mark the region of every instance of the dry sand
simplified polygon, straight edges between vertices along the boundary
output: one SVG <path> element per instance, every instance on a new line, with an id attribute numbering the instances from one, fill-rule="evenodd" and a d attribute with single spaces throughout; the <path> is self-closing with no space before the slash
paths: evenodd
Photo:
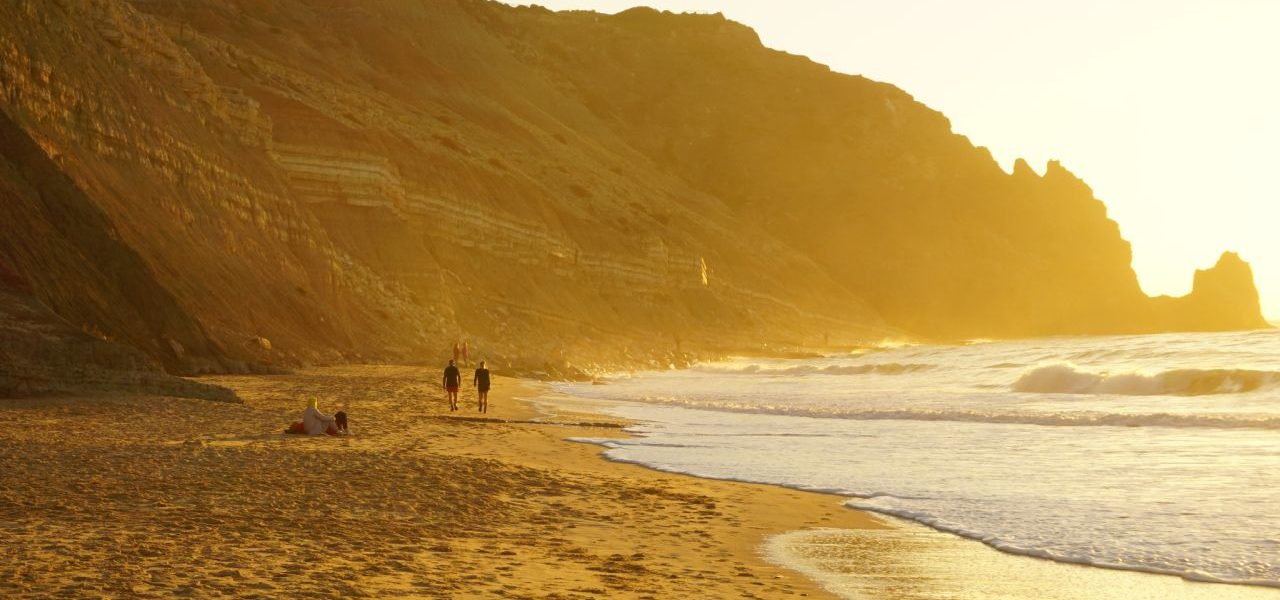
<path id="1" fill-rule="evenodd" d="M 436 370 L 399 367 L 344 367 L 277 376 L 210 378 L 237 390 L 245 405 L 151 397 L 57 398 L 0 401 L 0 598 L 90 597 L 145 598 L 193 597 L 656 598 L 833 597 L 810 579 L 760 558 L 766 545 L 827 585 L 871 598 L 916 599 L 1276 598 L 1280 590 L 1186 583 L 1176 578 L 1072 566 L 1003 554 L 972 542 L 918 528 L 891 527 L 869 515 L 844 508 L 839 498 L 772 487 L 692 478 L 601 460 L 596 446 L 567 442 L 563 438 L 623 435 L 617 427 L 565 424 L 606 421 L 599 416 L 562 414 L 547 419 L 514 397 L 542 394 L 539 384 L 497 378 L 489 415 L 477 420 L 472 390 L 464 388 L 461 413 L 449 414 Z M 281 435 L 313 394 L 327 412 L 347 408 L 355 435 L 345 437 Z M 820 529 L 784 535 L 764 544 L 776 532 Z"/>
<path id="2" fill-rule="evenodd" d="M 776 488 L 693 479 L 602 461 L 597 447 L 563 441 L 564 437 L 620 435 L 618 428 L 457 420 L 448 413 L 435 370 L 394 367 L 350 367 L 279 376 L 213 378 L 239 391 L 245 405 L 148 397 L 0 400 L 0 460 L 6 470 L 0 500 L 0 597 L 385 597 L 638 598 L 823 596 L 807 578 L 763 562 L 757 550 L 767 534 L 811 526 L 846 527 L 876 526 L 870 517 L 842 508 L 834 498 Z M 281 435 L 313 394 L 327 412 L 347 408 L 355 435 L 340 438 Z M 527 406 L 512 399 L 533 384 L 498 378 L 488 417 L 520 421 L 535 416 Z M 462 417 L 475 417 L 473 392 L 464 388 Z"/>

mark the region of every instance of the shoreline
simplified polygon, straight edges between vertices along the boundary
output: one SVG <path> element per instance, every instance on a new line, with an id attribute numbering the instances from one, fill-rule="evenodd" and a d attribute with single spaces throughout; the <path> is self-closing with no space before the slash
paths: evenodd
<path id="1" fill-rule="evenodd" d="M 878 521 L 878 527 L 840 530 L 835 528 L 799 529 L 774 534 L 761 541 L 761 551 L 773 562 L 806 575 L 834 595 L 875 598 L 893 590 L 886 598 L 1021 598 L 1083 600 L 1183 599 L 1187 600 L 1280 599 L 1280 587 L 1242 582 L 1229 582 L 1184 577 L 1180 574 L 1088 563 L 1002 550 L 975 538 L 927 525 L 901 516 L 847 506 L 843 508 Z M 778 484 L 702 475 L 648 465 L 641 461 L 607 456 L 608 446 L 595 442 L 604 461 L 721 483 L 771 486 L 827 496 L 844 504 L 851 496 Z M 872 545 L 881 548 L 880 560 L 894 555 L 893 547 L 911 546 L 919 556 L 900 560 L 882 560 L 871 566 L 866 552 L 829 552 L 833 538 L 843 545 Z M 912 580 L 930 580 L 938 589 L 903 584 Z M 610 401 L 573 397 L 575 405 Z M 805 546 L 818 547 L 819 552 L 805 552 Z M 1009 573 L 1022 574 L 1010 579 Z"/>
<path id="2" fill-rule="evenodd" d="M 1007 598 L 1254 598 L 1254 587 L 1186 583 L 1179 578 L 1085 567 L 1005 554 L 976 542 L 901 524 L 844 506 L 843 497 L 764 484 L 706 479 L 607 460 L 601 447 L 567 440 L 624 436 L 623 421 L 589 411 L 542 414 L 536 407 L 549 391 L 544 382 L 496 377 L 489 416 L 475 415 L 473 390 L 464 387 L 460 414 L 448 414 L 435 369 L 388 366 L 348 366 L 280 375 L 220 376 L 203 379 L 231 387 L 245 400 L 244 405 L 158 397 L 118 396 L 0 400 L 0 459 L 10 465 L 7 486 L 0 490 L 0 593 L 7 597 L 87 596 L 362 597 L 444 598 L 481 596 L 518 598 L 837 597 L 836 590 L 878 599 L 984 598 L 999 590 Z M 354 436 L 332 438 L 282 435 L 312 395 L 325 411 L 348 410 Z M 833 580 L 831 565 L 848 571 Z"/>

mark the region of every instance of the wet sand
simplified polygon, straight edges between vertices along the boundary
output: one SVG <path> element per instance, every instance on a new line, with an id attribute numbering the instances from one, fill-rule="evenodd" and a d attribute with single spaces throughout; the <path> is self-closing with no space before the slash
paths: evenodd
<path id="1" fill-rule="evenodd" d="M 82 597 L 274 597 L 743 598 L 834 597 L 817 582 L 871 598 L 1089 598 L 1106 597 L 1199 598 L 1276 597 L 1275 590 L 1190 584 L 1171 578 L 1069 566 L 1001 554 L 978 544 L 938 534 L 928 537 L 843 507 L 839 498 L 766 486 L 696 479 L 602 460 L 596 446 L 567 442 L 564 438 L 621 436 L 620 424 L 595 415 L 538 413 L 517 398 L 544 393 L 537 383 L 498 378 L 489 415 L 476 415 L 473 391 L 464 387 L 461 412 L 449 414 L 435 370 L 363 366 L 306 371 L 291 375 L 208 378 L 238 391 L 245 405 L 151 397 L 52 398 L 0 401 L 0 458 L 6 470 L 0 492 L 0 595 L 7 598 Z M 299 416 L 309 396 L 317 396 L 324 411 L 348 410 L 354 436 L 286 436 L 279 432 Z M 817 529 L 826 532 L 769 537 L 786 532 Z"/>

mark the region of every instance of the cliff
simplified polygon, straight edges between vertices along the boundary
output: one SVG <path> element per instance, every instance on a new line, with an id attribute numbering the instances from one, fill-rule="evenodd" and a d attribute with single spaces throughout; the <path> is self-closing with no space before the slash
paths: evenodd
<path id="1" fill-rule="evenodd" d="M 499 362 L 556 371 L 574 365 L 681 362 L 692 353 L 748 348 L 850 343 L 906 333 L 935 337 L 1000 336 L 1253 326 L 1257 304 L 1229 299 L 1252 292 L 1252 281 L 1206 282 L 1205 302 L 1166 303 L 1142 296 L 1130 266 L 1129 246 L 1087 186 L 1055 162 L 1041 178 L 1022 164 L 1011 176 L 951 128 L 946 118 L 890 85 L 832 72 L 808 60 L 764 48 L 751 30 L 714 15 L 673 15 L 640 8 L 614 16 L 517 8 L 475 0 L 361 3 L 114 0 L 15 1 L 0 5 L 0 168 L 4 215 L 0 259 L 44 305 L 71 324 L 141 350 L 172 372 L 239 371 L 339 361 L 438 361 L 458 338 Z"/>
<path id="2" fill-rule="evenodd" d="M 77 330 L 30 295 L 0 284 L 0 398 L 58 394 L 130 393 L 193 398 L 230 402 L 240 402 L 233 391 L 224 387 L 192 381 L 166 373 L 159 363 L 132 346 L 98 337 L 88 332 Z"/>
<path id="3" fill-rule="evenodd" d="M 105 337 L 101 332 L 78 330 L 33 296 L 30 285 L 0 262 L 0 398 L 21 397 L 52 394 L 129 393 L 185 397 L 232 402 L 240 401 L 232 390 L 223 387 L 192 381 L 167 374 L 160 364 L 137 348 Z"/>
<path id="4" fill-rule="evenodd" d="M 834 73 L 808 59 L 762 48 L 747 29 L 717 16 L 679 16 L 638 8 L 599 24 L 593 15 L 545 16 L 534 37 L 547 54 L 563 59 L 554 69 L 581 90 L 586 104 L 610 120 L 611 126 L 658 165 L 712 195 L 815 260 L 839 282 L 868 299 L 890 321 L 918 334 L 946 337 L 985 337 L 1162 329 L 1166 324 L 1146 320 L 1145 299 L 1132 272 L 1130 247 L 1088 186 L 1055 161 L 1040 178 L 1023 161 L 1011 176 L 1003 172 L 988 153 L 952 131 L 948 120 L 891 85 Z M 607 48 L 601 52 L 554 52 L 556 48 Z"/>

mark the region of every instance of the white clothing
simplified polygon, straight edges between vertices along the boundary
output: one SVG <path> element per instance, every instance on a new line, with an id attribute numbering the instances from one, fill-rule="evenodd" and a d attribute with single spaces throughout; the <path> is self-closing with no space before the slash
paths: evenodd
<path id="1" fill-rule="evenodd" d="M 312 435 L 324 434 L 329 427 L 335 425 L 335 418 L 321 413 L 317 408 L 309 407 L 304 410 L 303 419 L 304 428 L 307 434 Z"/>

